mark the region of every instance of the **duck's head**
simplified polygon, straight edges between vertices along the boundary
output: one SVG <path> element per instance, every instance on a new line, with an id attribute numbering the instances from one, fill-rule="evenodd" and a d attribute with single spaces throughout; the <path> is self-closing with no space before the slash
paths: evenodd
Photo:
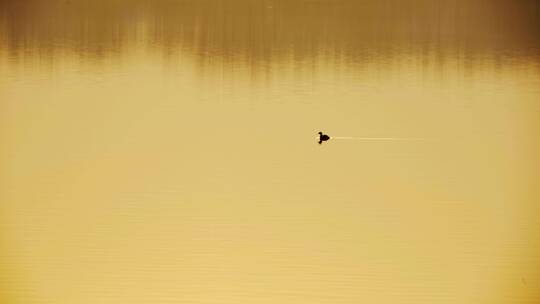
<path id="1" fill-rule="evenodd" d="M 320 135 L 324 134 L 322 132 L 318 132 L 319 136 Z"/>

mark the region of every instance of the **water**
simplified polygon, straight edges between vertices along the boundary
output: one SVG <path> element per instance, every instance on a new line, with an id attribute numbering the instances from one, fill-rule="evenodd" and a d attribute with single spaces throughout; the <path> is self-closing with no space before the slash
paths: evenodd
<path id="1" fill-rule="evenodd" d="M 537 303 L 540 299 L 539 197 L 540 109 L 539 5 L 533 1 L 308 1 L 216 1 L 42 1 L 0 1 L 0 247 L 0 300 L 6 303 L 409 303 Z M 319 130 L 337 138 L 317 145 Z"/>

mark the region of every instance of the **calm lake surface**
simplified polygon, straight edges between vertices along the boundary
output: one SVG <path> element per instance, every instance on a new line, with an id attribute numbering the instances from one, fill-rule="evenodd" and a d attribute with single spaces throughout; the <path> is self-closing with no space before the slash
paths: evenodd
<path id="1" fill-rule="evenodd" d="M 135 303 L 273 304 L 277 303 L 488 304 L 540 303 L 540 3 L 534 0 L 372 1 L 334 0 L 188 0 L 178 1 L 2 0 L 0 8 L 0 303 L 102 304 Z M 343 138 L 317 144 L 317 131 Z"/>

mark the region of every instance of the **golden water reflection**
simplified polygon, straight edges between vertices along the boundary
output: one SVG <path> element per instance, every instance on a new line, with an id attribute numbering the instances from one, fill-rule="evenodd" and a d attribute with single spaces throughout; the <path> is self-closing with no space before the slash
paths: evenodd
<path id="1" fill-rule="evenodd" d="M 249 0 L 157 1 L 135 0 L 126 5 L 125 0 L 103 1 L 59 1 L 32 0 L 28 1 L 1 1 L 0 6 L 2 21 L 2 45 L 15 57 L 24 57 L 28 51 L 38 50 L 41 58 L 60 56 L 68 49 L 80 56 L 102 57 L 121 53 L 142 40 L 147 47 L 156 48 L 166 56 L 174 56 L 181 50 L 197 55 L 197 59 L 206 62 L 221 58 L 230 61 L 241 59 L 256 64 L 263 64 L 290 56 L 300 59 L 329 55 L 370 62 L 373 57 L 390 58 L 405 52 L 416 54 L 436 53 L 437 57 L 446 58 L 464 57 L 470 59 L 487 56 L 502 60 L 519 57 L 536 57 L 540 41 L 538 37 L 540 6 L 535 0 L 505 1 L 501 0 L 481 1 L 458 0 L 445 2 L 437 2 L 426 0 L 402 1 L 360 1 L 338 0 L 334 1 L 280 0 L 253 1 Z"/>
<path id="2" fill-rule="evenodd" d="M 540 75 L 536 29 L 538 9 L 535 1 L 455 1 L 436 4 L 430 1 L 132 1 L 69 1 L 0 1 L 0 223 L 0 299 L 7 303 L 536 303 L 540 299 L 539 236 Z M 422 140 L 378 142 L 335 139 L 318 146 L 315 135 L 320 130 L 336 136 L 416 138 Z"/>

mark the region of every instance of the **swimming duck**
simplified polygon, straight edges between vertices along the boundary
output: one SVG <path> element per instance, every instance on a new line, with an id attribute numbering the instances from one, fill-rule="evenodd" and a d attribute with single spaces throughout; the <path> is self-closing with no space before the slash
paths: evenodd
<path id="1" fill-rule="evenodd" d="M 319 136 L 319 144 L 320 144 L 324 141 L 326 141 L 330 139 L 330 137 L 329 136 L 322 133 L 323 132 L 318 132 Z"/>

